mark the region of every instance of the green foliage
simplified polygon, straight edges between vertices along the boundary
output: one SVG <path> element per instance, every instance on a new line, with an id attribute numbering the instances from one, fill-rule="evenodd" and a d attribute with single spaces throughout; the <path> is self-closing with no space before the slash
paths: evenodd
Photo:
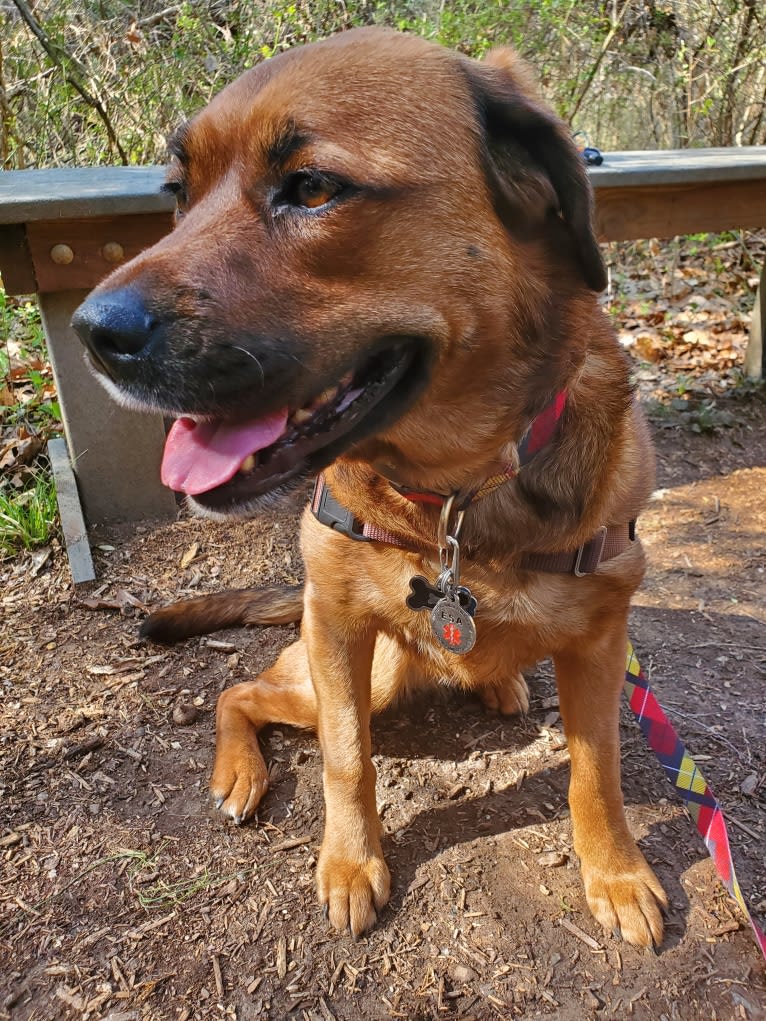
<path id="1" fill-rule="evenodd" d="M 55 396 L 38 306 L 33 300 L 9 298 L 0 286 L 0 451 L 13 436 L 39 437 L 43 441 L 59 428 L 61 417 L 60 405 Z M 32 466 L 14 465 L 14 471 L 4 468 L 0 476 L 0 559 L 49 542 L 57 528 L 57 502 L 47 462 L 39 460 Z"/>
<path id="2" fill-rule="evenodd" d="M 8 359 L 8 343 L 15 340 L 23 353 L 45 355 L 46 351 L 44 334 L 38 305 L 35 301 L 25 298 L 15 299 L 7 295 L 2 287 L 0 287 L 0 340 L 3 345 L 2 351 Z"/>
<path id="3" fill-rule="evenodd" d="M 60 406 L 54 395 L 46 343 L 37 302 L 28 298 L 15 299 L 7 295 L 0 285 L 0 389 L 3 389 L 4 399 L 0 407 L 0 424 L 27 423 L 33 431 L 46 431 L 52 422 L 61 422 Z"/>
<path id="4" fill-rule="evenodd" d="M 52 476 L 41 467 L 34 472 L 32 483 L 17 492 L 8 482 L 0 484 L 0 559 L 13 555 L 24 549 L 28 550 L 48 543 L 57 531 L 57 502 Z"/>
<path id="5" fill-rule="evenodd" d="M 729 2 L 712 7 L 704 0 L 649 5 L 637 0 L 582 2 L 572 0 L 394 0 L 259 0 L 182 0 L 37 0 L 32 9 L 42 37 L 33 35 L 12 4 L 0 6 L 0 168 L 124 162 L 141 163 L 163 160 L 165 136 L 241 71 L 289 47 L 357 26 L 379 24 L 418 34 L 479 58 L 494 45 L 512 44 L 536 67 L 545 95 L 561 113 L 603 149 L 759 143 L 766 139 L 766 12 L 760 4 Z"/>

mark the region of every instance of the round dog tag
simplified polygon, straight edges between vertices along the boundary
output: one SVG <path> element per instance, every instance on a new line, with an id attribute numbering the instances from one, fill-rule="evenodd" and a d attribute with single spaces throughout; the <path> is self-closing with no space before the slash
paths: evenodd
<path id="1" fill-rule="evenodd" d="M 431 625 L 434 636 L 441 646 L 451 652 L 458 654 L 465 654 L 471 650 L 476 640 L 476 632 L 475 625 L 471 616 L 461 605 L 459 599 L 454 595 L 448 594 L 437 602 L 431 613 Z"/>

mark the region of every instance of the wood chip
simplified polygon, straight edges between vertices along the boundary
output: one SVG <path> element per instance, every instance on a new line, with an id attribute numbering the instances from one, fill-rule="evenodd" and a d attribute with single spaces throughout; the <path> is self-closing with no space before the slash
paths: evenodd
<path id="1" fill-rule="evenodd" d="M 224 997 L 224 987 L 220 964 L 218 957 L 214 955 L 212 958 L 212 963 L 215 985 L 219 998 Z"/>
<path id="2" fill-rule="evenodd" d="M 110 959 L 110 964 L 113 976 L 115 980 L 124 991 L 128 988 L 128 983 L 121 969 L 120 964 L 119 957 L 116 955 Z"/>
<path id="3" fill-rule="evenodd" d="M 344 969 L 345 961 L 341 960 L 336 966 L 330 978 L 328 985 L 328 993 L 332 996 L 336 985 Z"/>
<path id="4" fill-rule="evenodd" d="M 595 951 L 599 951 L 603 952 L 603 947 L 597 941 L 568 919 L 563 917 L 559 920 L 559 924 L 565 928 L 571 933 Z"/>
<path id="5" fill-rule="evenodd" d="M 548 851 L 538 856 L 537 860 L 538 864 L 545 868 L 553 868 L 560 867 L 566 864 L 568 856 L 564 852 L 558 851 Z"/>
<path id="6" fill-rule="evenodd" d="M 158 928 L 172 920 L 176 916 L 176 912 L 174 911 L 167 915 L 155 920 L 147 922 L 136 928 L 129 930 L 126 934 L 127 938 L 138 941 L 142 939 L 145 934 Z"/>
<path id="7" fill-rule="evenodd" d="M 75 1010 L 80 1012 L 84 1011 L 85 1003 L 81 997 L 68 987 L 63 986 L 56 989 L 55 993 L 56 997 L 60 999 Z"/>
<path id="8" fill-rule="evenodd" d="M 277 844 L 271 845 L 270 850 L 272 853 L 290 850 L 307 844 L 311 842 L 313 838 L 309 835 L 299 837 L 289 838 Z"/>
<path id="9" fill-rule="evenodd" d="M 421 876 L 415 878 L 409 885 L 407 890 L 406 897 L 429 883 L 431 877 L 425 876 Z"/>
<path id="10" fill-rule="evenodd" d="M 325 1021 L 338 1021 L 330 1009 L 324 997 L 320 995 L 319 1002 L 319 1006 Z"/>
<path id="11" fill-rule="evenodd" d="M 478 977 L 477 973 L 467 965 L 457 963 L 450 970 L 449 975 L 452 981 L 457 984 L 462 985 L 476 981 Z"/>
<path id="12" fill-rule="evenodd" d="M 112 926 L 105 926 L 87 935 L 77 942 L 78 949 L 89 946 L 97 942 L 109 933 L 113 931 Z"/>
<path id="13" fill-rule="evenodd" d="M 251 937 L 251 941 L 254 945 L 260 936 L 268 916 L 271 906 L 271 902 L 266 902 L 261 909 Z"/>
<path id="14" fill-rule="evenodd" d="M 287 973 L 287 942 L 285 936 L 281 936 L 278 940 L 276 954 L 276 963 L 277 973 L 280 980 L 284 979 Z"/>
<path id="15" fill-rule="evenodd" d="M 95 736 L 67 749 L 64 753 L 63 758 L 67 760 L 87 754 L 103 746 L 104 742 L 103 738 L 99 736 Z"/>
<path id="16" fill-rule="evenodd" d="M 754 795 L 758 786 L 759 779 L 757 773 L 751 773 L 744 779 L 740 785 L 740 789 L 743 794 L 749 797 Z"/>
<path id="17" fill-rule="evenodd" d="M 146 612 L 149 608 L 139 599 L 124 589 L 118 589 L 111 598 L 93 595 L 89 597 L 80 597 L 77 601 L 79 605 L 95 610 L 116 610 L 125 614 L 128 608 L 136 608 Z"/>
<path id="18" fill-rule="evenodd" d="M 237 653 L 237 646 L 230 642 L 208 638 L 204 643 L 206 648 L 210 648 L 214 650 L 229 653 Z"/>
<path id="19" fill-rule="evenodd" d="M 733 816 L 728 811 L 726 818 L 732 825 L 736 826 L 746 833 L 752 838 L 759 842 L 762 838 L 757 832 L 737 818 Z M 701 757 L 697 756 L 698 760 Z"/>

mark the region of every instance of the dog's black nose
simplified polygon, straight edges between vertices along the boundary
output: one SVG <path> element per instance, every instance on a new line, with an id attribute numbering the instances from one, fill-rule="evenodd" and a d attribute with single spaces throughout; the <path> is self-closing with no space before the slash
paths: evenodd
<path id="1" fill-rule="evenodd" d="M 136 290 L 129 287 L 114 291 L 90 296 L 75 312 L 72 321 L 72 326 L 93 357 L 110 375 L 124 367 L 144 351 L 151 341 L 153 332 L 157 324 L 156 320 L 146 307 L 142 295 Z"/>

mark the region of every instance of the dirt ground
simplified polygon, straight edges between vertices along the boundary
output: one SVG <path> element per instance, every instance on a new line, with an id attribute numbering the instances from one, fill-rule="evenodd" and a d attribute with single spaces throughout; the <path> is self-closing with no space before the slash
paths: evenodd
<path id="1" fill-rule="evenodd" d="M 549 663 L 531 675 L 532 705 L 526 718 L 489 716 L 478 702 L 445 696 L 392 710 L 374 724 L 374 754 L 393 896 L 375 931 L 359 941 L 330 933 L 314 898 L 313 876 L 322 823 L 319 751 L 314 737 L 274 727 L 265 738 L 273 785 L 254 824 L 237 829 L 212 813 L 205 790 L 213 756 L 215 700 L 224 687 L 256 675 L 295 634 L 293 627 L 231 631 L 166 650 L 136 638 L 144 607 L 200 591 L 300 578 L 295 505 L 249 523 L 217 525 L 196 520 L 98 534 L 94 540 L 99 582 L 74 592 L 59 548 L 0 565 L 3 624 L 0 639 L 0 876 L 0 1017 L 17 1021 L 190 1021 L 194 1019 L 463 1019 L 524 1018 L 752 1019 L 766 1016 L 766 975 L 750 931 L 720 885 L 700 838 L 626 708 L 622 726 L 624 787 L 629 823 L 670 896 L 665 942 L 658 953 L 637 951 L 600 930 L 586 908 L 574 854 L 566 799 L 568 757 Z M 766 669 L 766 409 L 761 391 L 738 388 L 705 407 L 705 429 L 684 409 L 656 405 L 652 417 L 659 452 L 659 491 L 639 523 L 652 565 L 633 611 L 632 640 L 657 694 L 726 810 L 741 886 L 762 924 L 766 918 L 766 723 L 763 692 Z"/>

